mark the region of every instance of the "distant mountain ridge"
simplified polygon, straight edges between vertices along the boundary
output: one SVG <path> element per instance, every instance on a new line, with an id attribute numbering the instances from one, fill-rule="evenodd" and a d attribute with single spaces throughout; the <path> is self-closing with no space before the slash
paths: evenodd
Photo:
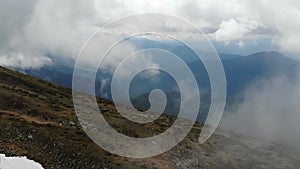
<path id="1" fill-rule="evenodd" d="M 278 52 L 262 52 L 244 56 L 225 54 L 220 54 L 226 77 L 227 85 L 227 103 L 226 108 L 230 108 L 233 103 L 241 102 L 243 93 L 248 87 L 259 80 L 273 78 L 277 76 L 286 76 L 291 79 L 293 79 L 297 76 L 299 64 L 298 62 L 291 59 Z M 170 86 L 176 86 L 176 84 L 172 78 L 165 74 L 161 73 L 157 75 L 159 80 L 152 82 L 141 76 L 132 81 L 131 88 L 130 95 L 132 103 L 134 106 L 146 109 L 149 107 L 148 96 L 153 87 L 157 87 L 165 91 L 169 100 L 165 113 L 171 115 L 175 115 L 179 107 L 174 104 L 176 103 L 180 103 L 180 94 L 173 94 L 179 92 L 177 88 L 170 90 Z M 38 69 L 33 69 L 21 70 L 29 75 L 70 88 L 72 87 L 72 77 L 73 65 L 55 64 Z M 188 65 L 196 77 L 201 93 L 201 102 L 203 106 L 199 112 L 202 112 L 202 116 L 198 118 L 198 121 L 204 121 L 206 117 L 210 103 L 210 81 L 206 69 L 201 61 L 188 62 Z M 98 71 L 96 79 L 96 95 L 111 100 L 110 84 L 112 75 L 108 72 Z M 91 78 L 83 76 L 82 78 L 84 82 L 89 82 Z M 104 81 L 100 79 L 106 79 Z"/>
<path id="2" fill-rule="evenodd" d="M 228 103 L 241 99 L 241 95 L 246 88 L 250 85 L 261 79 L 266 79 L 282 75 L 292 79 L 297 76 L 299 64 L 298 62 L 289 58 L 278 52 L 272 51 L 267 51 L 244 56 L 238 55 L 220 53 L 219 56 L 224 68 L 227 82 L 227 97 Z M 169 51 L 171 52 L 183 60 L 189 67 L 196 77 L 200 90 L 204 93 L 201 97 L 202 103 L 210 104 L 210 81 L 206 70 L 203 64 L 199 59 L 197 55 L 187 47 L 182 44 L 168 41 L 158 41 L 142 38 L 133 38 L 129 41 L 138 49 L 157 48 Z M 72 87 L 72 77 L 75 61 L 70 59 L 57 57 L 49 53 L 47 55 L 52 59 L 53 63 L 52 65 L 48 65 L 38 69 L 31 69 L 19 70 L 29 75 L 70 88 Z M 131 98 L 134 100 L 139 100 L 136 98 L 143 96 L 147 96 L 154 86 L 159 88 L 169 93 L 178 92 L 178 87 L 176 90 L 176 85 L 171 77 L 161 72 L 162 73 L 157 74 L 158 80 L 151 82 L 141 76 L 135 78 L 131 86 L 135 90 L 131 90 Z M 97 96 L 108 99 L 111 99 L 111 90 L 110 86 L 112 75 L 110 72 L 98 70 L 95 85 L 96 90 L 95 92 Z M 89 77 L 87 70 L 82 70 L 82 81 L 86 82 L 90 82 L 92 77 Z M 216 62 L 213 60 L 207 60 L 207 62 Z M 175 90 L 174 88 L 170 86 L 175 86 Z"/>

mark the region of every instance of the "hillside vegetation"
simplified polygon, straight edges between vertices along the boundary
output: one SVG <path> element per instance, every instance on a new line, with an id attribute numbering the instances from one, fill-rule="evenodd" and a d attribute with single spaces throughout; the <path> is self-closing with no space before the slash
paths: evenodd
<path id="1" fill-rule="evenodd" d="M 295 168 L 300 165 L 299 160 L 299 154 L 294 154 L 287 152 L 283 147 L 275 145 L 252 144 L 245 142 L 243 138 L 225 134 L 216 134 L 209 141 L 202 145 L 197 142 L 197 139 L 201 130 L 201 124 L 196 124 L 188 136 L 178 145 L 169 151 L 161 155 L 150 158 L 142 159 L 135 159 L 120 157 L 107 152 L 102 149 L 91 140 L 89 138 L 82 129 L 75 115 L 72 100 L 71 90 L 66 88 L 13 71 L 0 67 L 0 152 L 9 156 L 25 156 L 40 163 L 44 168 L 49 169 L 53 168 L 58 169 L 128 168 L 161 168 L 165 169 L 172 168 L 207 168 L 205 169 L 221 168 Z M 120 132 L 133 137 L 147 137 L 155 135 L 164 131 L 173 123 L 175 117 L 163 115 L 158 119 L 151 123 L 144 124 L 144 125 L 131 122 L 125 119 L 116 111 L 112 102 L 98 98 L 98 104 L 109 124 Z"/>

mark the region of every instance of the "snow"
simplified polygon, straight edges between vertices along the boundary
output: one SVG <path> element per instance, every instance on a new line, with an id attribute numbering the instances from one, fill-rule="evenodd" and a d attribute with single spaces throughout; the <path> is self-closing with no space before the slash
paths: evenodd
<path id="1" fill-rule="evenodd" d="M 7 157 L 3 154 L 0 154 L 0 169 L 44 169 L 40 164 L 32 160 L 27 159 L 27 157 Z"/>

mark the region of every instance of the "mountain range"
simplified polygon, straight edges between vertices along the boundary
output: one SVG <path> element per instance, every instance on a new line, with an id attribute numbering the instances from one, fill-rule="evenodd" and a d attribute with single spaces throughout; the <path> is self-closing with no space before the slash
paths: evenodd
<path id="1" fill-rule="evenodd" d="M 278 52 L 270 52 L 262 52 L 244 56 L 225 54 L 219 54 L 225 72 L 227 87 L 227 97 L 226 108 L 229 109 L 235 104 L 243 100 L 243 92 L 250 86 L 260 80 L 273 78 L 279 76 L 285 76 L 293 80 L 297 76 L 299 64 L 298 62 L 291 59 Z M 155 76 L 159 80 L 150 81 L 141 74 L 134 79 L 131 83 L 130 97 L 133 105 L 140 108 L 148 109 L 150 105 L 148 99 L 150 91 L 156 88 L 162 89 L 167 94 L 168 102 L 164 113 L 171 115 L 176 115 L 179 109 L 180 97 L 179 89 L 176 83 L 172 77 L 164 72 L 161 72 Z M 168 49 L 178 55 L 182 59 L 184 60 L 193 73 L 197 81 L 201 94 L 202 105 L 200 111 L 202 115 L 196 120 L 201 121 L 205 121 L 210 103 L 210 83 L 208 75 L 202 61 L 193 58 L 194 56 L 190 57 L 181 55 L 184 53 L 188 54 L 187 49 L 181 46 L 170 46 L 159 44 L 153 42 L 148 44 L 148 48 L 158 46 L 164 49 Z M 59 60 L 56 56 L 52 56 L 55 64 L 46 66 L 39 69 L 33 69 L 17 70 L 34 77 L 36 77 L 68 88 L 72 88 L 72 77 L 74 61 L 72 60 Z M 102 71 L 99 69 L 97 73 L 95 88 L 95 92 L 97 96 L 111 100 L 110 84 L 112 76 L 112 73 L 106 71 Z M 88 74 L 87 70 L 82 70 L 82 77 L 83 81 L 90 81 L 91 77 L 83 75 Z M 139 43 L 140 47 L 146 48 L 144 43 Z M 104 81 L 100 79 L 106 79 Z"/>

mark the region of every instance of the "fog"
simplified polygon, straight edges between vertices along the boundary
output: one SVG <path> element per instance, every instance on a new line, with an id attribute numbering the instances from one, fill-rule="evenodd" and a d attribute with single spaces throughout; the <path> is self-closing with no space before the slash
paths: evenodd
<path id="1" fill-rule="evenodd" d="M 224 113 L 220 128 L 223 129 L 232 131 L 235 133 L 260 139 L 266 141 L 293 146 L 300 146 L 296 144 L 300 143 L 300 106 L 299 102 L 300 96 L 300 77 L 293 79 L 291 79 L 285 76 L 279 76 L 270 79 L 258 80 L 247 88 L 243 94 L 244 100 L 235 107 L 233 111 Z"/>

